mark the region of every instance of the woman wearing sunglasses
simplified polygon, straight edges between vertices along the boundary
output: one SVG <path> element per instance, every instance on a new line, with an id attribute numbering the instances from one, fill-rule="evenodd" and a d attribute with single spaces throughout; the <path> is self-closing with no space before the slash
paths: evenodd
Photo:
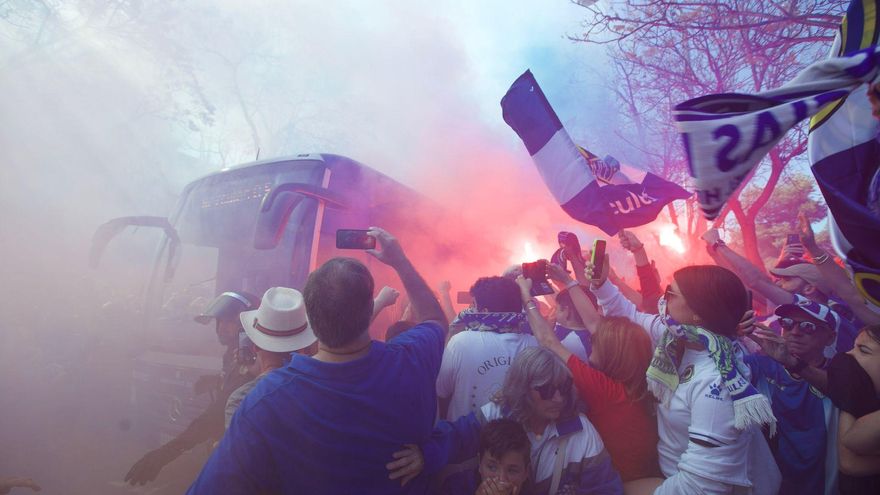
<path id="1" fill-rule="evenodd" d="M 592 329 L 589 364 L 581 360 L 562 344 L 550 325 L 536 309 L 530 297 L 531 280 L 521 277 L 517 278 L 531 328 L 539 343 L 555 353 L 566 363 L 574 378 L 574 382 L 581 398 L 587 405 L 587 416 L 599 432 L 611 457 L 614 466 L 620 474 L 627 494 L 642 493 L 641 486 L 654 487 L 661 481 L 657 453 L 658 440 L 654 398 L 647 390 L 646 374 L 652 355 L 651 340 L 638 325 L 624 317 L 602 317 L 583 291 L 563 268 L 550 264 L 548 268 L 548 277 L 560 286 L 574 286 L 568 289 L 574 307 L 588 329 Z"/>
<path id="2" fill-rule="evenodd" d="M 572 376 L 565 364 L 552 352 L 542 347 L 531 347 L 523 350 L 515 357 L 501 388 L 492 401 L 481 409 L 482 415 L 488 420 L 504 417 L 516 420 L 524 426 L 531 442 L 532 479 L 535 486 L 531 493 L 540 494 L 574 493 L 595 494 L 622 494 L 621 480 L 611 463 L 610 458 L 598 433 L 585 416 L 577 412 Z"/>
<path id="3" fill-rule="evenodd" d="M 438 473 L 445 466 L 439 477 L 446 480 L 440 493 L 464 493 L 447 489 L 458 474 L 470 468 L 467 461 L 477 455 L 478 440 L 482 426 L 495 419 L 508 418 L 519 422 L 527 433 L 531 446 L 529 486 L 526 493 L 538 495 L 560 495 L 572 493 L 588 495 L 623 494 L 623 489 L 620 477 L 613 467 L 609 456 L 597 431 L 585 416 L 577 412 L 572 376 L 564 362 L 551 351 L 542 347 L 529 347 L 520 351 L 514 359 L 506 375 L 502 386 L 490 402 L 477 411 L 462 417 L 453 422 L 439 421 L 431 438 L 416 450 L 418 470 L 430 474 Z M 499 495 L 518 495 L 519 491 L 498 491 Z M 387 467 L 393 472 L 394 462 Z M 403 452 L 394 455 L 401 458 Z"/>
<path id="4" fill-rule="evenodd" d="M 739 278 L 729 270 L 716 266 L 689 266 L 677 271 L 658 304 L 660 315 L 640 313 L 633 303 L 624 298 L 604 273 L 592 282 L 593 291 L 606 316 L 623 316 L 643 327 L 656 347 L 647 374 L 648 388 L 660 402 L 658 409 L 658 451 L 661 470 L 666 479 L 652 492 L 658 495 L 690 493 L 776 493 L 779 486 L 779 473 L 759 428 L 762 424 L 775 427 L 775 420 L 769 402 L 749 383 L 747 367 L 743 364 L 734 344 L 739 323 L 748 309 L 748 293 Z M 589 265 L 584 276 L 590 280 L 594 275 Z"/>

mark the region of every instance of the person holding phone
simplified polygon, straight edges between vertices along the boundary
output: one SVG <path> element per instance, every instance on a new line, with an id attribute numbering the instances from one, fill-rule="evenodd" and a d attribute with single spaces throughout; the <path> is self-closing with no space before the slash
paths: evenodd
<path id="1" fill-rule="evenodd" d="M 194 494 L 306 493 L 316 495 L 352 492 L 389 494 L 426 493 L 429 479 L 416 476 L 407 468 L 390 479 L 385 468 L 401 445 L 430 438 L 436 416 L 437 402 L 433 387 L 440 365 L 447 324 L 437 299 L 405 254 L 397 240 L 387 232 L 373 226 L 368 234 L 375 239 L 377 248 L 365 252 L 396 270 L 416 313 L 423 321 L 387 343 L 371 340 L 368 330 L 373 310 L 374 279 L 365 264 L 352 258 L 332 258 L 310 274 L 302 291 L 308 323 L 318 340 L 318 350 L 313 357 L 295 354 L 287 365 L 265 376 L 245 398 L 233 417 L 226 433 L 187 493 Z"/>
<path id="2" fill-rule="evenodd" d="M 655 347 L 647 376 L 649 389 L 660 402 L 658 409 L 658 452 L 661 470 L 665 478 L 654 493 L 658 495 L 690 493 L 728 493 L 739 487 L 756 494 L 776 494 L 780 481 L 779 471 L 761 432 L 761 426 L 776 427 L 771 405 L 748 381 L 749 372 L 732 342 L 737 338 L 740 323 L 748 308 L 748 292 L 734 272 L 717 266 L 689 266 L 676 271 L 659 304 L 660 314 L 643 314 L 609 282 L 605 270 L 594 281 L 593 290 L 605 315 L 626 317 L 643 328 Z M 594 278 L 592 266 L 585 277 Z"/>
<path id="3" fill-rule="evenodd" d="M 657 423 L 654 411 L 655 402 L 647 387 L 646 374 L 652 355 L 652 346 L 649 338 L 640 327 L 626 318 L 601 316 L 580 288 L 575 288 L 571 297 L 584 322 L 588 322 L 592 329 L 594 346 L 588 362 L 580 359 L 563 345 L 545 319 L 536 311 L 528 311 L 529 322 L 534 334 L 541 345 L 551 350 L 565 362 L 571 372 L 580 397 L 587 405 L 587 415 L 603 439 L 616 469 L 624 482 L 624 492 L 628 494 L 644 493 L 640 488 L 656 486 L 662 480 L 657 458 Z M 569 284 L 572 280 L 570 275 L 557 265 L 550 268 L 550 279 L 559 284 Z M 530 280 L 521 277 L 517 279 L 525 305 L 529 306 Z"/>

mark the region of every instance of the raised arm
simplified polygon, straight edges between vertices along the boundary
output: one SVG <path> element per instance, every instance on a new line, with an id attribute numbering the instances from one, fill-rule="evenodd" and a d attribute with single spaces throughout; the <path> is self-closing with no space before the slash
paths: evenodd
<path id="1" fill-rule="evenodd" d="M 398 291 L 388 286 L 384 286 L 380 291 L 378 295 L 374 298 L 373 313 L 371 318 L 371 322 L 375 320 L 382 310 L 396 303 L 400 295 Z"/>
<path id="2" fill-rule="evenodd" d="M 702 238 L 707 244 L 713 258 L 722 260 L 722 264 L 730 268 L 742 279 L 745 284 L 762 295 L 775 305 L 790 304 L 794 301 L 792 294 L 776 286 L 770 278 L 759 268 L 755 266 L 748 260 L 731 249 L 724 243 L 716 229 L 711 229 L 703 234 Z"/>
<path id="3" fill-rule="evenodd" d="M 602 309 L 605 316 L 621 316 L 629 319 L 644 328 L 651 338 L 655 345 L 665 330 L 665 326 L 657 315 L 640 312 L 634 303 L 622 295 L 616 286 L 607 279 L 607 274 L 603 270 L 603 274 L 591 282 L 591 291 L 596 295 L 598 304 Z M 593 265 L 588 263 L 585 271 L 587 279 L 593 277 Z"/>
<path id="4" fill-rule="evenodd" d="M 621 230 L 618 235 L 622 247 L 632 253 L 636 264 L 636 269 L 640 283 L 640 292 L 642 299 L 641 308 L 656 308 L 656 304 L 662 293 L 659 276 L 653 263 L 649 260 L 643 244 L 633 233 L 625 230 Z"/>
<path id="5" fill-rule="evenodd" d="M 439 284 L 438 288 L 439 300 L 445 315 L 448 321 L 453 321 L 457 315 L 453 305 L 450 292 L 451 290 L 451 283 L 445 279 Z"/>
<path id="6" fill-rule="evenodd" d="M 568 290 L 573 304 L 587 329 L 592 333 L 596 329 L 601 316 L 581 288 L 580 283 L 572 278 L 562 267 L 552 264 L 548 264 L 548 276 L 561 287 L 563 287 Z M 607 255 L 605 262 L 607 264 Z"/>
<path id="7" fill-rule="evenodd" d="M 438 301 L 431 290 L 406 256 L 396 238 L 379 227 L 371 227 L 367 234 L 376 239 L 382 250 L 372 249 L 366 251 L 381 261 L 395 269 L 403 284 L 414 311 L 424 321 L 436 321 L 444 328 L 448 328 L 448 322 Z"/>
<path id="8" fill-rule="evenodd" d="M 784 339 L 767 326 L 760 324 L 753 324 L 754 330 L 748 333 L 748 337 L 758 344 L 764 353 L 781 364 L 789 371 L 798 375 L 821 392 L 827 395 L 828 389 L 828 375 L 824 369 L 814 367 L 801 360 L 789 352 Z"/>
<path id="9" fill-rule="evenodd" d="M 865 300 L 853 284 L 849 273 L 835 262 L 830 254 L 825 252 L 817 243 L 811 225 L 805 214 L 801 212 L 799 216 L 799 235 L 802 243 L 811 256 L 814 264 L 818 269 L 824 280 L 829 286 L 834 294 L 840 297 L 852 310 L 855 315 L 866 324 L 873 324 L 880 323 L 880 315 L 870 310 Z"/>
<path id="10" fill-rule="evenodd" d="M 520 290 L 521 296 L 528 320 L 530 326 L 535 337 L 541 345 L 551 350 L 566 362 L 573 353 L 563 346 L 550 325 L 543 317 L 538 309 L 537 305 L 531 297 L 532 280 L 519 275 L 516 280 Z"/>

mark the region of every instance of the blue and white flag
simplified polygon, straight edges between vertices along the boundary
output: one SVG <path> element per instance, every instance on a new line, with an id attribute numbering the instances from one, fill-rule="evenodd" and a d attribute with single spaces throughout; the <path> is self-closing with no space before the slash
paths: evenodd
<path id="1" fill-rule="evenodd" d="M 704 96 L 678 104 L 674 109 L 674 115 L 681 135 L 701 210 L 706 218 L 711 220 L 716 218 L 726 202 L 774 145 L 797 123 L 820 112 L 825 105 L 845 97 L 865 82 L 873 80 L 878 73 L 880 54 L 875 46 L 846 56 L 827 59 L 810 65 L 788 84 L 781 88 L 753 95 L 743 94 L 721 94 Z"/>
<path id="2" fill-rule="evenodd" d="M 832 57 L 812 64 L 784 87 L 755 95 L 737 94 L 708 95 L 675 106 L 675 118 L 683 139 L 691 174 L 694 178 L 701 209 L 707 218 L 714 219 L 730 197 L 772 147 L 798 122 L 812 116 L 809 152 L 813 172 L 829 208 L 832 237 L 836 249 L 852 270 L 854 282 L 868 302 L 880 309 L 880 214 L 878 164 L 880 160 L 880 146 L 877 141 L 879 128 L 866 96 L 867 82 L 876 81 L 880 72 L 880 51 L 876 45 L 878 37 L 878 0 L 853 0 L 833 46 Z"/>
<path id="3" fill-rule="evenodd" d="M 874 306 L 880 309 L 880 191 L 880 144 L 877 140 L 880 124 L 871 114 L 871 107 L 867 99 L 866 86 L 862 85 L 850 94 L 828 105 L 812 119 L 808 147 L 812 170 L 829 209 L 831 238 L 835 248 L 852 270 L 854 283 L 866 300 Z M 880 9 L 880 0 L 855 0 L 851 3 L 831 50 L 831 56 L 844 56 L 877 45 L 879 27 L 877 14 Z"/>
<path id="4" fill-rule="evenodd" d="M 684 189 L 653 174 L 620 163 L 612 157 L 600 158 L 574 144 L 530 71 L 526 71 L 512 85 L 501 101 L 504 121 L 517 133 L 524 143 L 545 183 L 564 211 L 578 221 L 597 226 L 610 236 L 614 235 L 621 229 L 647 224 L 654 220 L 665 205 L 676 199 L 686 199 L 691 195 Z"/>

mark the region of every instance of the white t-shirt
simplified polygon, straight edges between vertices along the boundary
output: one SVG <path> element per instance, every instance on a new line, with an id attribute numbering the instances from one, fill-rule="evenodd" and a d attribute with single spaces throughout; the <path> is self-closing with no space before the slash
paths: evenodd
<path id="1" fill-rule="evenodd" d="M 707 491 L 711 482 L 750 487 L 749 472 L 761 467 L 752 465 L 757 462 L 749 457 L 750 448 L 755 452 L 766 452 L 766 442 L 755 427 L 742 431 L 736 429 L 733 403 L 721 380 L 721 375 L 707 351 L 686 350 L 678 369 L 681 380 L 668 406 L 658 405 L 658 452 L 662 473 L 669 478 L 682 471 L 698 475 Z M 603 286 L 593 291 L 606 315 L 627 317 L 644 328 L 655 346 L 661 338 L 666 328 L 659 316 L 639 312 L 633 303 L 627 300 L 612 283 L 606 282 Z M 705 447 L 689 440 L 694 438 L 717 447 Z M 674 480 L 667 479 L 664 485 L 675 485 Z"/>
<path id="2" fill-rule="evenodd" d="M 582 362 L 587 363 L 589 358 L 587 350 L 585 347 L 580 335 L 577 334 L 581 332 L 589 333 L 589 330 L 583 329 L 576 330 L 573 329 L 561 340 L 561 344 L 569 351 L 581 360 Z M 556 329 L 565 328 L 557 324 Z"/>
<path id="3" fill-rule="evenodd" d="M 688 350 L 684 352 L 679 370 L 681 381 L 667 407 L 662 405 L 658 406 L 659 461 L 662 472 L 667 477 L 673 476 L 681 469 L 714 480 L 741 486 L 751 486 L 748 475 L 748 454 L 751 435 L 735 428 L 734 406 L 715 364 L 706 351 Z M 713 446 L 706 447 L 693 442 L 693 439 Z"/>
<path id="4" fill-rule="evenodd" d="M 445 349 L 437 381 L 437 393 L 440 398 L 451 399 L 446 419 L 453 420 L 477 410 L 491 399 L 492 395 L 500 389 L 511 363 L 518 352 L 526 347 L 539 345 L 532 335 L 516 333 L 501 333 L 477 331 L 462 331 L 451 338 Z"/>

